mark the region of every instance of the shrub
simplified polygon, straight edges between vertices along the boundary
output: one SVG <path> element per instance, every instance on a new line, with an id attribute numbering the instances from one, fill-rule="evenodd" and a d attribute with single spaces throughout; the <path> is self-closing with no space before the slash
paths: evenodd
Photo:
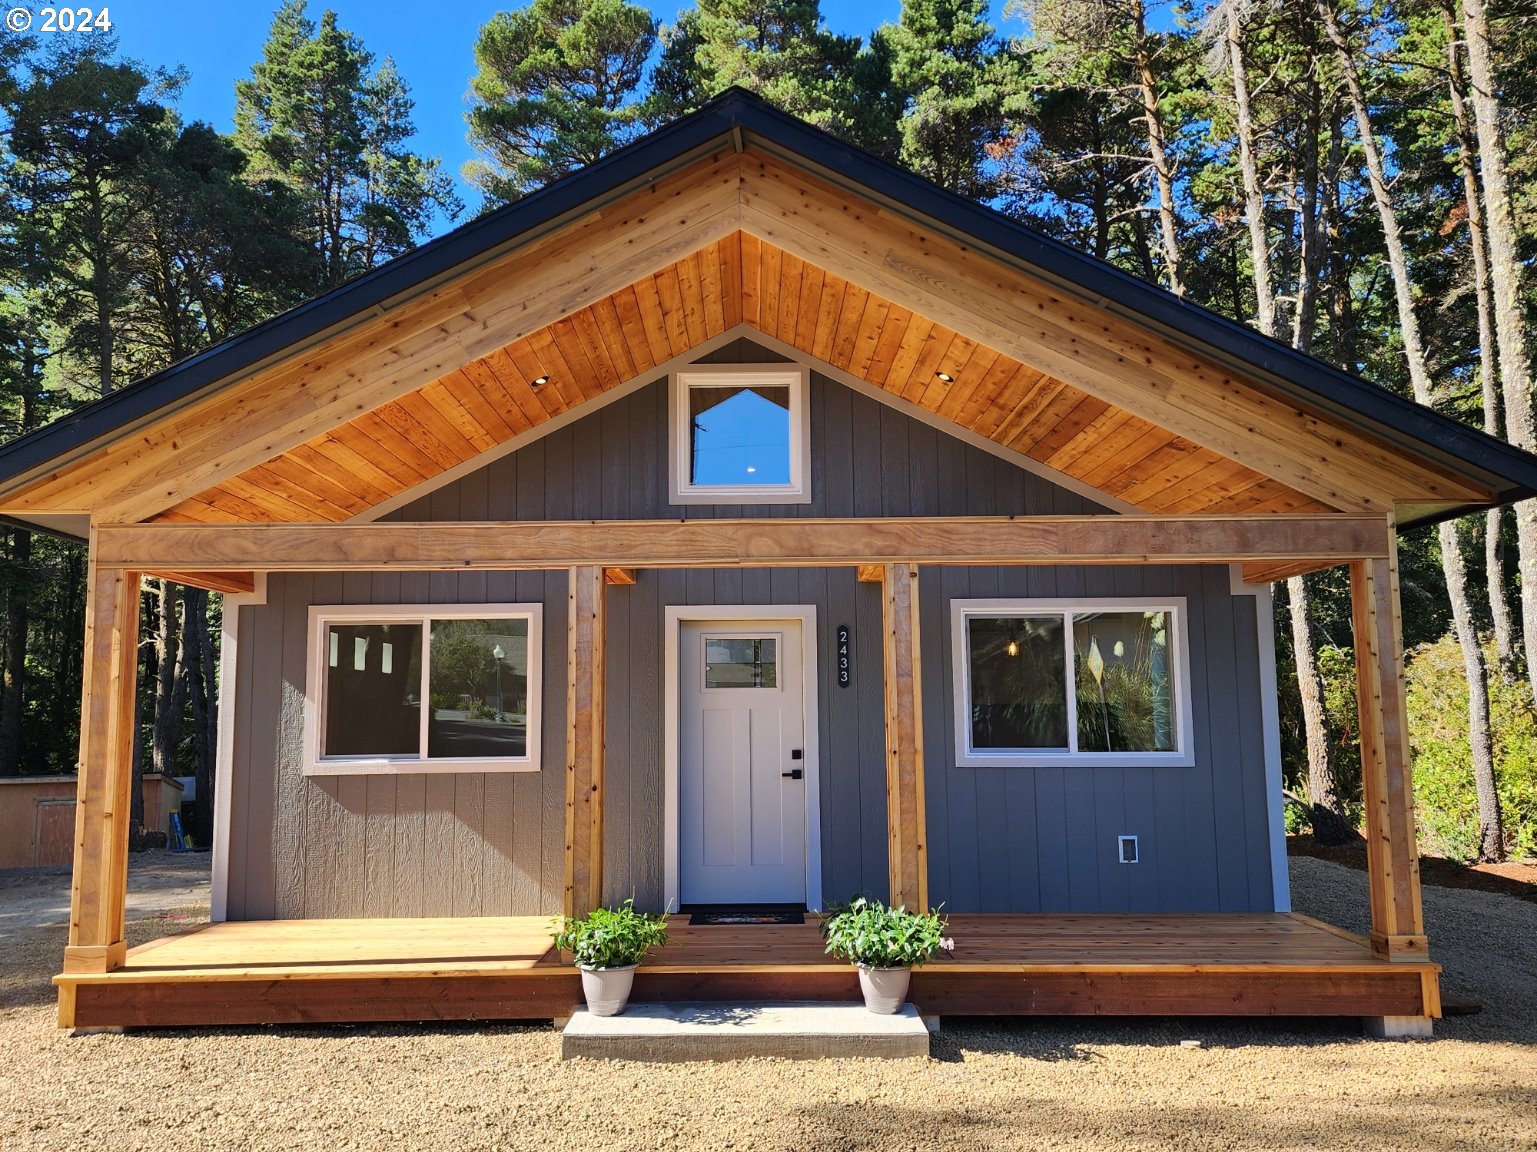
<path id="1" fill-rule="evenodd" d="M 1459 647 L 1451 636 L 1416 649 L 1406 661 L 1407 698 L 1414 769 L 1414 790 L 1421 851 L 1461 860 L 1476 859 L 1479 846 L 1479 821 L 1467 732 L 1467 682 Z M 1537 717 L 1522 681 L 1506 685 L 1499 676 L 1494 652 L 1485 650 L 1490 673 L 1491 716 L 1496 774 L 1506 832 L 1506 849 L 1516 856 L 1537 856 Z"/>
<path id="2" fill-rule="evenodd" d="M 827 943 L 825 951 L 845 961 L 876 968 L 917 967 L 943 952 L 953 951 L 953 940 L 943 936 L 946 921 L 936 912 L 926 914 L 909 912 L 903 907 L 889 908 L 878 901 L 858 896 L 847 906 L 821 921 L 820 931 Z"/>
<path id="3" fill-rule="evenodd" d="M 652 948 L 664 945 L 667 940 L 666 926 L 668 917 L 665 913 L 653 915 L 635 911 L 632 898 L 616 909 L 599 908 L 581 918 L 556 918 L 557 934 L 554 941 L 556 947 L 572 953 L 578 966 L 596 969 L 617 968 L 639 963 Z"/>

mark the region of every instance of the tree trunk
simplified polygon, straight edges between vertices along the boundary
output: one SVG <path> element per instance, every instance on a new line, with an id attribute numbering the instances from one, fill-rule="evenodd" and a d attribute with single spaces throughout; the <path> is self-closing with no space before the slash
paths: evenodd
<path id="1" fill-rule="evenodd" d="M 1344 807 L 1330 761 L 1321 676 L 1317 669 L 1310 610 L 1304 577 L 1297 576 L 1287 580 L 1293 647 L 1303 714 L 1309 767 L 1307 787 L 1315 840 L 1321 844 L 1342 844 L 1355 838 L 1355 832 L 1344 812 Z"/>
<path id="2" fill-rule="evenodd" d="M 1513 444 L 1529 451 L 1537 450 L 1537 430 L 1534 426 L 1531 392 L 1532 385 L 1523 302 L 1523 268 L 1512 209 L 1489 22 L 1483 0 L 1464 0 L 1464 24 L 1482 183 L 1490 278 L 1494 302 L 1493 316 L 1507 436 Z M 1537 701 L 1537 502 L 1527 500 L 1515 505 L 1521 590 L 1521 609 L 1527 672 Z"/>
<path id="3" fill-rule="evenodd" d="M 12 577 L 6 598 L 4 630 L 3 687 L 0 691 L 0 776 L 24 775 L 22 728 L 23 729 L 25 669 L 30 617 L 32 533 L 18 528 L 10 531 L 11 545 L 9 559 Z"/>
<path id="4" fill-rule="evenodd" d="M 1307 109 L 1304 121 L 1305 142 L 1302 156 L 1301 195 L 1299 229 L 1299 260 L 1296 307 L 1292 328 L 1292 344 L 1300 351 L 1311 352 L 1317 325 L 1318 290 L 1325 252 L 1323 218 L 1321 211 L 1321 180 L 1319 146 L 1322 117 L 1322 94 L 1316 75 L 1315 47 L 1309 21 L 1307 40 L 1309 71 Z"/>
<path id="5" fill-rule="evenodd" d="M 1478 178 L 1474 132 L 1464 97 L 1466 86 L 1456 34 L 1456 21 L 1450 2 L 1442 9 L 1448 38 L 1449 92 L 1462 177 L 1474 274 L 1474 286 L 1478 329 L 1484 430 L 1491 436 L 1501 436 L 1497 341 L 1494 332 L 1489 263 Z M 1517 660 L 1510 608 L 1504 576 L 1503 533 L 1503 510 L 1497 506 L 1486 513 L 1485 544 L 1486 582 L 1500 675 L 1507 684 L 1513 682 Z"/>
<path id="6" fill-rule="evenodd" d="M 1167 157 L 1157 84 L 1147 40 L 1145 7 L 1138 2 L 1135 15 L 1137 45 L 1135 64 L 1149 153 L 1158 193 L 1159 216 L 1163 242 L 1163 259 L 1169 290 L 1181 297 L 1185 290 L 1181 277 L 1179 247 L 1172 171 Z"/>
<path id="7" fill-rule="evenodd" d="M 215 775 L 214 760 L 216 747 L 215 684 L 213 649 L 209 633 L 209 593 L 205 590 L 188 588 L 184 591 L 185 615 L 183 631 L 188 651 L 186 664 L 192 715 L 196 790 L 196 801 L 193 833 L 199 846 L 212 846 Z"/>
<path id="8" fill-rule="evenodd" d="M 1503 861 L 1505 857 L 1503 821 L 1494 767 L 1486 668 L 1482 649 L 1470 614 L 1465 572 L 1456 524 L 1442 521 L 1438 529 L 1454 624 L 1469 686 L 1469 719 L 1472 766 L 1480 820 L 1480 860 L 1488 862 Z"/>
<path id="9" fill-rule="evenodd" d="M 1330 102 L 1329 151 L 1325 166 L 1324 183 L 1327 193 L 1321 200 L 1325 218 L 1323 230 L 1326 240 L 1327 302 L 1332 361 L 1353 372 L 1360 362 L 1357 350 L 1350 270 L 1346 254 L 1346 244 L 1341 223 L 1345 216 L 1344 163 L 1345 149 L 1339 109 Z"/>
<path id="10" fill-rule="evenodd" d="M 1355 835 L 1344 815 L 1330 759 L 1321 680 L 1316 661 L 1306 583 L 1301 576 L 1286 581 L 1292 626 L 1294 659 L 1303 714 L 1307 754 L 1307 782 L 1315 840 L 1327 844 L 1344 843 Z M 1233 0 L 1226 0 L 1226 41 L 1235 102 L 1241 173 L 1243 181 L 1257 309 L 1256 324 L 1268 336 L 1276 336 L 1276 315 L 1268 238 L 1264 223 L 1264 202 L 1255 155 L 1250 100 L 1243 54 L 1243 31 L 1241 17 Z M 1309 237 L 1303 236 L 1304 252 L 1309 244 Z"/>
<path id="11" fill-rule="evenodd" d="M 1254 136 L 1243 48 L 1242 20 L 1235 0 L 1225 0 L 1226 34 L 1229 67 L 1234 91 L 1237 137 L 1244 191 L 1256 303 L 1256 325 L 1266 336 L 1276 337 L 1276 307 L 1265 218 L 1265 208 L 1254 149 Z"/>
<path id="12" fill-rule="evenodd" d="M 141 581 L 141 628 L 137 658 L 138 666 L 137 682 L 140 687 L 135 703 L 131 763 L 130 830 L 130 849 L 136 851 L 143 849 L 144 817 L 142 777 L 144 773 L 144 743 L 143 739 L 145 698 L 142 686 L 157 678 L 158 666 L 155 662 L 155 646 L 145 643 L 143 637 L 144 621 L 152 615 L 155 602 L 152 596 L 143 591 Z"/>
<path id="13" fill-rule="evenodd" d="M 154 771 L 168 775 L 175 775 L 177 745 L 180 739 L 184 706 L 183 669 L 186 654 L 183 630 L 178 627 L 177 600 L 177 586 L 163 579 L 158 582 L 158 616 L 155 649 L 157 665 L 152 732 L 152 763 Z"/>
<path id="14" fill-rule="evenodd" d="M 1432 407 L 1434 396 L 1413 299 L 1409 267 L 1380 152 L 1369 117 L 1365 93 L 1349 45 L 1338 22 L 1331 0 L 1319 0 L 1318 6 L 1327 33 L 1335 48 L 1354 112 L 1360 144 L 1367 166 L 1370 186 L 1382 226 L 1394 282 L 1400 332 L 1416 401 Z M 1486 670 L 1467 595 L 1466 567 L 1454 524 L 1442 524 L 1440 533 L 1443 572 L 1454 618 L 1454 625 L 1468 677 L 1469 732 L 1475 787 L 1480 799 L 1481 851 L 1496 853 L 1486 859 L 1502 858 L 1504 836 L 1496 794 Z M 1493 799 L 1487 808 L 1483 802 L 1486 795 Z"/>

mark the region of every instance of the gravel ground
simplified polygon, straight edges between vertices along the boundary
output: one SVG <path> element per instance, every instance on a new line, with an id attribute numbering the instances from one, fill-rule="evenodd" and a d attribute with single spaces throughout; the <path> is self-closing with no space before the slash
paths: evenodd
<path id="1" fill-rule="evenodd" d="M 400 1027 L 158 1032 L 71 1038 L 55 1029 L 50 984 L 64 941 L 59 891 L 67 898 L 67 877 L 31 875 L 0 881 L 0 1150 L 96 1150 L 437 1149 L 615 1149 L 1059 1149 L 1172 1150 L 1413 1149 L 1417 1152 L 1537 1150 L 1537 906 L 1497 894 L 1426 887 L 1427 925 L 1449 989 L 1484 1002 L 1482 1015 L 1444 1020 L 1434 1041 L 1365 1041 L 1351 1022 L 1190 1020 L 1128 1022 L 947 1020 L 929 1062 L 844 1061 L 669 1065 L 560 1061 L 558 1035 L 546 1027 Z M 129 942 L 138 943 L 206 917 L 206 891 L 186 858 L 162 857 L 134 865 Z M 1360 931 L 1366 924 L 1364 877 L 1321 859 L 1292 863 L 1297 909 Z"/>

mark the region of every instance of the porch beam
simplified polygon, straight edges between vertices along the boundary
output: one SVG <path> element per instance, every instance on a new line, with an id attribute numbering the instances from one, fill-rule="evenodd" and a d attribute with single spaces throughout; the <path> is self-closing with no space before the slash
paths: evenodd
<path id="1" fill-rule="evenodd" d="M 1242 566 L 1243 581 L 1247 584 L 1260 585 L 1284 581 L 1294 576 L 1305 575 L 1335 566 L 1335 562 L 1304 561 L 1280 564 L 1268 563 L 1247 563 Z"/>
<path id="2" fill-rule="evenodd" d="M 1383 517 L 1341 515 L 1148 517 L 1121 514 L 1100 516 L 875 518 L 541 522 L 190 525 L 177 523 L 105 526 L 98 529 L 99 564 L 110 569 L 200 572 L 227 570 L 293 571 L 523 569 L 564 569 L 574 564 L 601 568 L 672 568 L 846 566 L 907 563 L 964 565 L 1287 562 L 1306 561 L 1326 565 L 1389 555 L 1389 530 Z"/>
<path id="3" fill-rule="evenodd" d="M 1367 831 L 1368 871 L 1372 925 L 1370 939 L 1373 951 L 1390 960 L 1425 960 L 1429 954 L 1423 923 L 1411 780 L 1397 559 L 1396 555 L 1352 562 L 1350 570 L 1357 671 L 1360 738 Z"/>
<path id="4" fill-rule="evenodd" d="M 585 565 L 569 569 L 568 676 L 568 723 L 566 757 L 564 915 L 580 916 L 598 907 L 602 899 L 604 732 L 606 632 L 605 625 L 606 581 L 601 566 Z"/>
<path id="5" fill-rule="evenodd" d="M 252 594 L 255 588 L 255 577 L 253 572 L 191 572 L 158 570 L 145 572 L 144 575 L 169 581 L 174 583 L 226 594 Z"/>
<path id="6" fill-rule="evenodd" d="M 919 654 L 919 570 L 916 564 L 886 564 L 883 582 L 883 655 L 884 667 L 889 886 L 889 905 L 905 905 L 909 910 L 928 911 L 921 670 Z"/>
<path id="7" fill-rule="evenodd" d="M 126 873 L 131 798 L 140 584 L 138 573 L 103 568 L 89 561 L 74 859 L 69 930 L 63 965 L 66 973 L 101 973 L 121 967 L 126 958 L 125 930 Z M 59 1025 L 73 1027 L 73 998 L 61 992 Z"/>

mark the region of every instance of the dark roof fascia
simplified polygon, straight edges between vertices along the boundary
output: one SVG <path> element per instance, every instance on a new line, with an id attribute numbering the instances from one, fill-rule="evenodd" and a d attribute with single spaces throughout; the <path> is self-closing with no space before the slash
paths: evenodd
<path id="1" fill-rule="evenodd" d="M 256 369 L 264 363 L 329 336 L 375 310 L 387 311 L 392 299 L 425 291 L 433 282 L 463 272 L 547 234 L 558 227 L 724 146 L 735 146 L 733 101 L 723 99 L 523 198 L 470 221 L 366 273 L 140 381 L 112 393 L 0 447 L 0 486 L 84 452 L 98 441 L 190 403 L 223 382 Z"/>
<path id="2" fill-rule="evenodd" d="M 228 378 L 322 337 L 395 299 L 538 238 L 563 223 L 724 145 L 741 149 L 747 136 L 766 150 L 808 168 L 830 183 L 878 200 L 923 226 L 938 228 L 1089 303 L 1152 327 L 1173 342 L 1221 359 L 1285 399 L 1336 417 L 1492 491 L 1501 504 L 1537 494 L 1537 457 L 1298 351 L 1098 260 L 982 205 L 976 204 L 785 114 L 750 93 L 732 88 L 699 110 L 518 201 L 477 218 L 395 260 L 136 384 L 130 386 L 0 448 L 0 481 L 8 481 L 80 453 L 98 440 L 190 402 Z M 1414 524 L 1455 514 L 1452 509 Z"/>
<path id="3" fill-rule="evenodd" d="M 1491 490 L 1501 504 L 1537 494 L 1537 458 L 1499 439 L 1353 375 L 1057 241 L 990 208 L 965 199 L 803 123 L 757 100 L 742 115 L 743 127 L 764 150 L 813 166 L 828 183 L 876 196 L 899 213 L 983 247 L 993 256 L 1042 278 L 1086 302 L 1152 327 L 1174 343 L 1216 357 L 1264 385 L 1280 398 L 1326 413 L 1417 455 L 1424 455 L 1453 473 Z M 1413 520 L 1413 524 L 1434 522 L 1481 506 L 1472 505 Z"/>

